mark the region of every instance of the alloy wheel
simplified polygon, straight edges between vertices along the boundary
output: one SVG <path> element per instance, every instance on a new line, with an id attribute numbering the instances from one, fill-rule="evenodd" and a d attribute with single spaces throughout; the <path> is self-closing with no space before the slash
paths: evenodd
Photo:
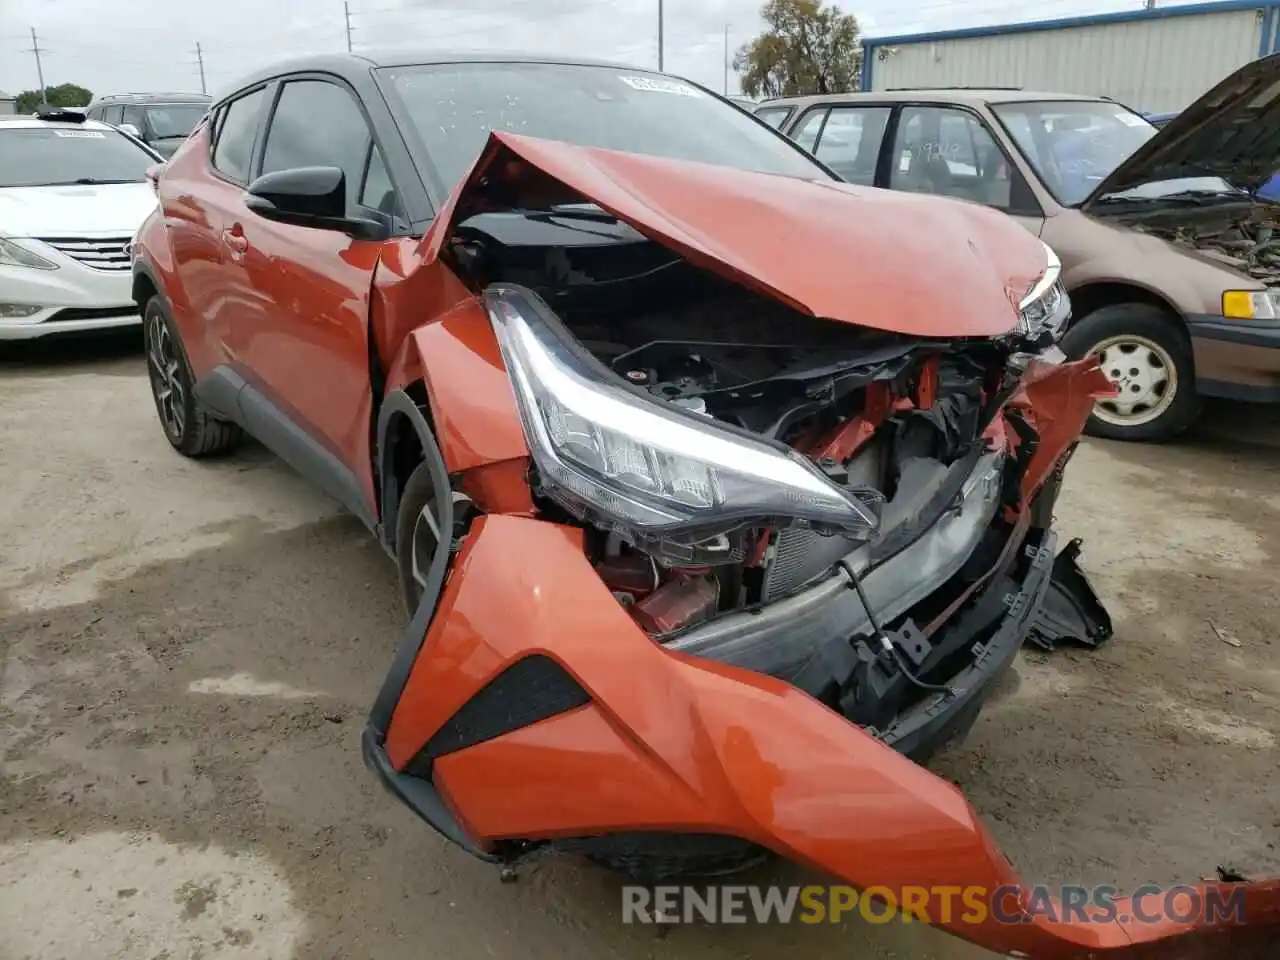
<path id="1" fill-rule="evenodd" d="M 414 523 L 410 553 L 410 572 L 419 596 L 426 590 L 428 579 L 428 572 L 440 539 L 438 523 L 434 514 L 434 501 L 428 501 L 421 509 Z"/>
<path id="2" fill-rule="evenodd" d="M 1091 354 L 1097 357 L 1102 370 L 1118 391 L 1117 397 L 1099 400 L 1095 405 L 1094 416 L 1105 423 L 1120 427 L 1133 427 L 1152 422 L 1167 412 L 1176 397 L 1179 385 L 1176 365 L 1168 351 L 1155 341 L 1137 335 L 1127 334 L 1106 339 L 1095 346 Z"/>
<path id="3" fill-rule="evenodd" d="M 181 442 L 186 424 L 186 395 L 180 364 L 175 345 L 163 316 L 159 311 L 153 311 L 148 319 L 147 340 L 147 361 L 155 401 L 164 428 L 174 442 Z"/>

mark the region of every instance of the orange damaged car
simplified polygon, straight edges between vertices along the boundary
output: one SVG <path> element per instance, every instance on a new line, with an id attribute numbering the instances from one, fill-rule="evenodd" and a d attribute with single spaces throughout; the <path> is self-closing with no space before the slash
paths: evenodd
<path id="1" fill-rule="evenodd" d="M 1054 252 L 1001 213 L 963 202 L 850 186 L 765 124 L 699 85 L 640 69 L 585 62 L 403 55 L 312 58 L 260 72 L 223 97 L 154 179 L 160 203 L 133 244 L 134 295 L 144 314 L 146 355 L 159 421 L 172 447 L 191 458 L 227 453 L 248 432 L 362 518 L 397 566 L 410 620 L 364 730 L 365 761 L 391 792 L 436 830 L 475 856 L 504 866 L 547 851 L 582 854 L 647 881 L 733 869 L 773 852 L 860 887 L 935 891 L 921 905 L 929 920 L 993 950 L 1039 957 L 1237 957 L 1275 942 L 1280 882 L 1233 878 L 1194 889 L 1243 899 L 1245 916 L 1136 923 L 1123 900 L 1090 911 L 1037 907 L 963 795 L 919 764 L 965 735 L 1026 638 L 1050 633 L 1074 605 L 1085 641 L 1106 639 L 1106 616 L 1051 527 L 1054 501 L 1093 401 L 1113 388 L 1091 359 L 1067 363 L 1055 346 L 1070 310 Z M 982 890 L 994 901 L 982 920 L 939 908 L 951 889 Z"/>

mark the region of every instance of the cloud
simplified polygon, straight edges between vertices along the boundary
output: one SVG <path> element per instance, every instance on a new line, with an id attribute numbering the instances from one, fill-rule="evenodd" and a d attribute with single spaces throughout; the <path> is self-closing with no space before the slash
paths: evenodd
<path id="1" fill-rule="evenodd" d="M 201 85 L 195 45 L 201 44 L 208 90 L 215 92 L 255 68 L 292 56 L 346 50 L 346 24 L 342 0 L 216 0 L 200 3 L 166 0 L 0 0 L 0 88 L 14 93 L 37 85 L 29 28 L 34 26 L 41 45 L 46 83 L 79 82 L 99 93 L 155 90 L 198 91 Z M 519 50 L 615 60 L 651 68 L 657 64 L 657 0 L 349 0 L 354 50 L 384 48 L 413 49 Z M 728 23 L 731 51 L 761 32 L 760 0 L 665 0 L 665 68 L 719 90 L 724 79 L 724 27 Z M 843 0 L 839 6 L 860 16 L 866 34 L 897 33 L 1133 7 L 1127 0 L 1033 0 L 1020 4 L 990 0 L 931 0 L 906 8 L 894 0 Z"/>

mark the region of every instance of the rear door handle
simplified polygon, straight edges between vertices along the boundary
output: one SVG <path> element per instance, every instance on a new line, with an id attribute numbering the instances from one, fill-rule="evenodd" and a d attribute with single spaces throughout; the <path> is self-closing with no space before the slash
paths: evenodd
<path id="1" fill-rule="evenodd" d="M 238 223 L 223 231 L 222 236 L 224 242 L 236 258 L 247 252 L 249 245 L 248 238 L 244 235 L 242 226 Z"/>

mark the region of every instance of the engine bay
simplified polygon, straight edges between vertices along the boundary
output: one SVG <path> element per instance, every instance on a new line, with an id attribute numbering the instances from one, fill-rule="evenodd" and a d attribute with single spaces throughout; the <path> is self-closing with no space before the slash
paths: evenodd
<path id="1" fill-rule="evenodd" d="M 1194 214 L 1167 212 L 1153 215 L 1131 223 L 1133 229 L 1197 251 L 1201 255 L 1214 260 L 1270 287 L 1280 285 L 1280 226 L 1271 207 L 1259 204 L 1243 212 L 1237 207 L 1216 211 L 1201 211 Z"/>
<path id="2" fill-rule="evenodd" d="M 551 210 L 478 213 L 457 226 L 451 252 L 477 288 L 500 282 L 521 285 L 537 293 L 570 331 L 579 346 L 633 392 L 780 443 L 807 456 L 832 483 L 880 501 L 886 519 L 879 538 L 886 554 L 921 534 L 953 500 L 977 456 L 991 444 L 987 430 L 1021 376 L 1007 362 L 1019 344 L 984 339 L 931 341 L 815 318 L 700 268 L 593 206 L 577 205 Z M 618 536 L 582 523 L 597 570 L 614 595 L 650 635 L 664 642 L 723 614 L 762 606 L 793 594 L 828 574 L 858 543 L 804 527 L 778 530 L 747 525 L 704 544 L 684 562 L 642 550 Z M 558 506 L 540 503 L 554 517 Z"/>

